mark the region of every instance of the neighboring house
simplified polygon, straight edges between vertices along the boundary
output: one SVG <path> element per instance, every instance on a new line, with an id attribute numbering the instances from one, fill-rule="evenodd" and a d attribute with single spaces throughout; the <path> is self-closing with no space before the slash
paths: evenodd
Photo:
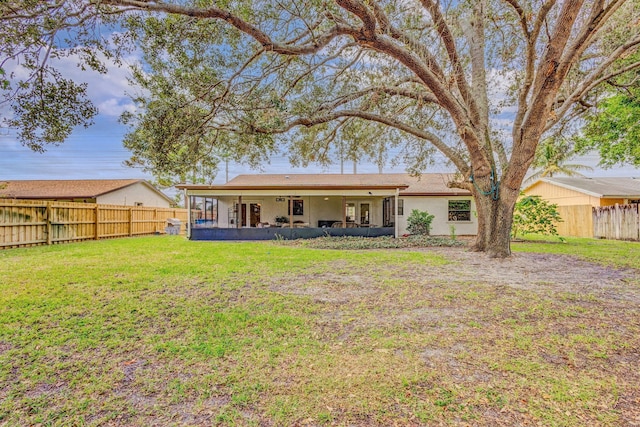
<path id="1" fill-rule="evenodd" d="M 449 235 L 454 227 L 456 235 L 475 235 L 477 231 L 476 206 L 469 191 L 451 188 L 447 185 L 454 177 L 450 174 L 424 174 L 418 177 L 401 174 L 260 174 L 256 175 L 241 175 L 223 185 L 206 185 L 180 184 L 175 187 L 184 190 L 190 213 L 190 238 L 195 239 L 269 239 L 277 234 L 287 237 L 313 237 L 324 234 L 339 235 L 401 235 L 407 233 L 407 219 L 413 209 L 425 210 L 434 215 L 432 235 Z"/>
<path id="2" fill-rule="evenodd" d="M 114 180 L 16 180 L 0 181 L 0 198 L 17 199 L 61 201 L 93 203 L 116 205 L 154 207 L 160 207 L 165 208 L 170 207 L 174 204 L 173 200 L 158 190 L 154 186 L 142 179 L 116 179 Z"/>
<path id="3" fill-rule="evenodd" d="M 557 205 L 564 222 L 558 225 L 558 231 L 560 235 L 583 237 L 593 237 L 593 227 L 592 208 L 620 204 L 640 203 L 640 178 L 623 177 L 611 178 L 562 177 L 550 177 L 540 179 L 523 190 L 526 195 L 537 195 L 546 200 Z"/>
<path id="4" fill-rule="evenodd" d="M 617 178 L 558 177 L 550 177 L 541 179 L 524 189 L 525 195 L 539 195 L 544 199 L 559 206 L 590 205 L 594 207 L 615 205 L 620 204 L 639 203 L 640 197 L 640 178 L 623 177 Z"/>

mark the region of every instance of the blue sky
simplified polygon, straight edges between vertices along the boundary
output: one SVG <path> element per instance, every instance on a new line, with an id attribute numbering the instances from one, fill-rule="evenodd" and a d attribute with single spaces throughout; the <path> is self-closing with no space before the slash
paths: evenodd
<path id="1" fill-rule="evenodd" d="M 14 130 L 0 127 L 0 180 L 45 179 L 93 179 L 144 178 L 152 180 L 151 176 L 144 173 L 139 169 L 129 168 L 122 164 L 129 157 L 129 153 L 122 145 L 122 140 L 127 128 L 118 122 L 118 118 L 123 111 L 135 108 L 126 94 L 134 90 L 127 84 L 128 68 L 111 67 L 109 73 L 105 75 L 87 71 L 83 72 L 76 65 L 74 58 L 67 58 L 58 64 L 66 76 L 89 84 L 89 95 L 100 111 L 93 126 L 87 129 L 81 128 L 76 129 L 67 141 L 58 146 L 50 146 L 45 153 L 36 153 L 21 145 L 16 139 Z M 340 173 L 341 169 L 339 161 L 327 168 L 318 167 L 292 168 L 284 155 L 272 157 L 270 163 L 262 166 L 261 171 L 268 173 L 316 173 L 321 172 Z M 604 170 L 596 168 L 593 172 L 585 172 L 590 176 L 640 176 L 640 169 L 628 166 Z M 256 173 L 260 172 L 241 165 L 231 163 L 229 167 L 229 179 L 241 173 Z M 358 173 L 378 173 L 377 165 L 363 162 L 358 164 L 356 169 Z M 598 160 L 596 154 L 575 159 L 575 163 L 586 164 L 595 167 Z M 383 172 L 405 172 L 402 166 L 386 166 Z M 423 172 L 441 172 L 451 170 L 441 164 Z M 224 167 L 218 174 L 214 182 L 223 184 L 226 175 Z M 344 164 L 344 173 L 353 173 L 353 163 Z M 0 115 L 7 114 L 7 108 L 0 110 Z M 133 57 L 129 61 L 133 61 L 137 58 Z"/>

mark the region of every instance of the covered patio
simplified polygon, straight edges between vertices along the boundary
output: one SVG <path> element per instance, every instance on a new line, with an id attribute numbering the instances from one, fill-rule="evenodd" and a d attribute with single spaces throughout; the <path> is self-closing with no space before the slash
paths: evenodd
<path id="1" fill-rule="evenodd" d="M 402 182 L 388 182 L 374 175 L 293 175 L 241 175 L 224 185 L 213 185 L 181 184 L 176 186 L 184 191 L 189 215 L 187 234 L 191 240 L 266 240 L 279 238 L 292 239 L 326 236 L 398 236 L 398 194 L 409 186 Z"/>

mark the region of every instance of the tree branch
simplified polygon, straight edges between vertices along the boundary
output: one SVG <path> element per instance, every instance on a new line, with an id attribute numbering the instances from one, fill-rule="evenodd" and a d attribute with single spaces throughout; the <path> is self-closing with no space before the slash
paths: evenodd
<path id="1" fill-rule="evenodd" d="M 589 17 L 583 26 L 578 36 L 567 49 L 560 62 L 559 73 L 562 76 L 566 75 L 573 64 L 584 52 L 588 47 L 592 39 L 603 27 L 607 21 L 624 2 L 623 0 L 613 0 L 605 9 L 604 4 L 604 0 L 599 0 L 594 3 Z"/>
<path id="2" fill-rule="evenodd" d="M 285 133 L 294 128 L 300 126 L 311 127 L 322 123 L 326 123 L 340 118 L 351 117 L 379 123 L 402 131 L 431 143 L 450 160 L 451 160 L 462 173 L 467 173 L 469 168 L 464 159 L 436 135 L 428 131 L 410 126 L 394 118 L 385 117 L 380 115 L 364 111 L 356 110 L 341 110 L 331 112 L 312 118 L 298 118 L 277 129 L 269 129 L 253 128 L 252 131 L 259 133 Z"/>
<path id="3" fill-rule="evenodd" d="M 206 8 L 198 8 L 166 3 L 151 3 L 141 0 L 91 0 L 98 3 L 119 6 L 130 6 L 149 11 L 175 14 L 193 17 L 223 20 L 242 32 L 248 35 L 262 45 L 266 50 L 285 55 L 301 55 L 317 53 L 329 44 L 332 40 L 341 35 L 357 36 L 357 30 L 344 25 L 337 24 L 323 34 L 315 38 L 312 43 L 298 46 L 275 42 L 264 32 L 257 27 L 229 12 L 214 6 Z"/>
<path id="4" fill-rule="evenodd" d="M 604 75 L 601 74 L 608 68 L 608 66 L 626 51 L 619 48 L 617 56 L 612 55 L 586 78 L 562 104 L 561 108 L 555 111 L 555 118 L 548 121 L 546 126 L 545 131 L 550 129 L 562 119 L 576 102 L 580 102 L 587 93 L 602 83 L 614 77 L 636 69 L 640 69 L 640 61 L 628 65 L 620 69 Z M 634 45 L 640 45 L 640 36 L 635 39 Z"/>
<path id="5" fill-rule="evenodd" d="M 464 73 L 464 69 L 461 63 L 456 45 L 452 33 L 443 16 L 440 10 L 440 6 L 432 0 L 421 0 L 422 5 L 428 10 L 434 22 L 436 29 L 445 48 L 452 67 L 454 77 L 459 91 L 466 106 L 469 110 L 471 120 L 477 126 L 479 123 L 479 111 Z"/>
<path id="6" fill-rule="evenodd" d="M 541 8 L 535 20 L 532 30 L 526 38 L 525 65 L 524 80 L 519 92 L 518 103 L 518 111 L 514 119 L 513 136 L 514 143 L 520 140 L 522 132 L 522 124 L 526 115 L 529 95 L 534 82 L 535 76 L 536 48 L 536 43 L 543 25 L 550 10 L 556 2 L 556 0 L 547 0 Z"/>
<path id="7" fill-rule="evenodd" d="M 504 0 L 507 4 L 511 6 L 517 14 L 521 28 L 525 36 L 525 40 L 528 40 L 530 36 L 526 15 L 523 9 L 517 0 Z"/>

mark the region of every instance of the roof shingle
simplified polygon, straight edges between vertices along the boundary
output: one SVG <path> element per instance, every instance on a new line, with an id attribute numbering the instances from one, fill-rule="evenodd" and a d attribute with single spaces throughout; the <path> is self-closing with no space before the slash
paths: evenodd
<path id="1" fill-rule="evenodd" d="M 83 199 L 92 198 L 144 181 L 141 179 L 116 179 L 114 180 L 20 180 L 0 181 L 0 198 L 33 199 Z"/>

